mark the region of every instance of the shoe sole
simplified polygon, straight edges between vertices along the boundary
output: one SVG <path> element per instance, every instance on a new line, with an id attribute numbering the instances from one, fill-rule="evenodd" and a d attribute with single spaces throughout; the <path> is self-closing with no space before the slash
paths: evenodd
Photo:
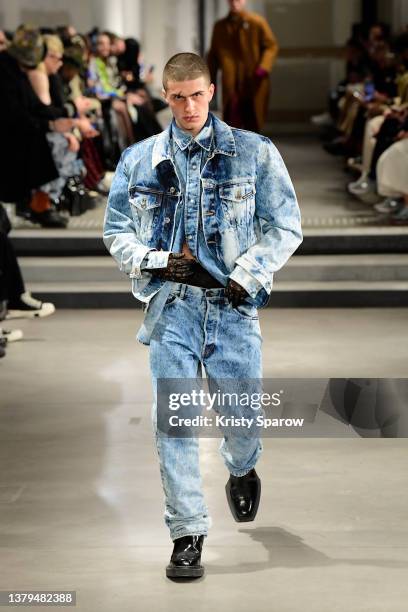
<path id="1" fill-rule="evenodd" d="M 189 567 L 180 567 L 168 566 L 166 569 L 166 576 L 169 578 L 198 578 L 204 575 L 204 567 L 202 566 L 187 568 Z"/>
<path id="2" fill-rule="evenodd" d="M 6 342 L 6 344 L 8 344 L 22 340 L 23 336 L 23 334 L 22 332 L 18 334 L 16 333 L 14 333 L 6 335 L 3 336 Z M 1 334 L 0 337 L 1 339 Z"/>
<path id="3" fill-rule="evenodd" d="M 253 506 L 251 513 L 245 517 L 241 517 L 237 514 L 236 509 L 233 503 L 231 493 L 231 488 L 230 481 L 228 481 L 225 487 L 228 504 L 232 515 L 236 522 L 252 522 L 256 517 L 260 501 L 261 493 L 261 481 L 257 475 L 258 489 L 258 493 Z"/>
<path id="4" fill-rule="evenodd" d="M 53 308 L 47 309 L 43 311 L 39 310 L 35 311 L 17 310 L 10 309 L 6 316 L 6 320 L 9 320 L 23 318 L 31 319 L 36 318 L 43 318 L 52 315 L 55 311 L 55 307 Z"/>

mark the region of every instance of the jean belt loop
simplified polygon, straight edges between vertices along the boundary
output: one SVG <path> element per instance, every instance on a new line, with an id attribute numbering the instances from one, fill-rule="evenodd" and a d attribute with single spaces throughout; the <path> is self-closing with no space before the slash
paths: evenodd
<path id="1" fill-rule="evenodd" d="M 180 284 L 179 289 L 179 295 L 180 299 L 184 299 L 185 294 L 187 289 L 187 285 L 185 284 Z"/>

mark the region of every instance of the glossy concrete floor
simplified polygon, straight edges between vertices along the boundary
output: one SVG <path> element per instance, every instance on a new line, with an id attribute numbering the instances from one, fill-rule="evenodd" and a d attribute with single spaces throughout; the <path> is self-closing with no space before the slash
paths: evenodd
<path id="1" fill-rule="evenodd" d="M 217 451 L 219 439 L 201 439 L 201 463 L 206 496 L 214 523 L 204 548 L 205 577 L 194 583 L 172 583 L 163 574 L 172 547 L 162 519 L 162 492 L 150 425 L 151 397 L 147 349 L 133 339 L 142 315 L 140 311 L 60 311 L 48 319 L 18 322 L 25 333 L 25 341 L 9 346 L 7 357 L 0 362 L 0 589 L 76 590 L 78 611 L 180 611 L 373 612 L 406 612 L 408 596 L 408 464 L 406 439 L 265 439 L 265 450 L 257 468 L 263 483 L 263 498 L 255 523 L 235 524 L 226 505 L 224 486 L 228 475 Z M 407 377 L 408 309 L 310 310 L 268 310 L 261 312 L 265 376 L 372 376 Z"/>

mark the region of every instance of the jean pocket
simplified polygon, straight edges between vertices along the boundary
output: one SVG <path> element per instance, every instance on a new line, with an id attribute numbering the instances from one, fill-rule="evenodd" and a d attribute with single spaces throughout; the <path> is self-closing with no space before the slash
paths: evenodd
<path id="1" fill-rule="evenodd" d="M 234 312 L 238 313 L 241 317 L 250 320 L 258 320 L 259 316 L 257 308 L 254 306 L 245 302 L 243 302 L 234 307 L 233 308 Z"/>
<path id="2" fill-rule="evenodd" d="M 170 293 L 166 300 L 165 305 L 168 305 L 174 302 L 178 296 L 178 294 L 174 292 L 175 293 L 171 292 L 173 293 Z"/>

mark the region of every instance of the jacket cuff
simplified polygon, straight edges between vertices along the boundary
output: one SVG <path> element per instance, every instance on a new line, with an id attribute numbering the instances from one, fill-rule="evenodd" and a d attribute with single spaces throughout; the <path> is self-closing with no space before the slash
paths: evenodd
<path id="1" fill-rule="evenodd" d="M 166 268 L 168 264 L 168 260 L 170 251 L 159 251 L 153 250 L 147 253 L 142 262 L 140 266 L 141 270 L 152 268 Z"/>
<path id="2" fill-rule="evenodd" d="M 228 277 L 233 280 L 243 287 L 252 298 L 255 298 L 260 290 L 263 288 L 263 285 L 252 275 L 239 265 L 236 265 L 233 271 Z"/>
<path id="3" fill-rule="evenodd" d="M 271 293 L 273 284 L 273 274 L 267 273 L 265 271 L 258 263 L 255 259 L 251 258 L 247 253 L 245 253 L 236 260 L 235 264 L 241 267 L 251 276 L 258 280 L 269 295 Z"/>
<path id="4" fill-rule="evenodd" d="M 142 262 L 147 254 L 155 249 L 145 246 L 142 251 L 139 248 L 133 257 L 131 273 L 130 271 L 129 278 L 142 279 L 143 277 L 141 266 Z"/>

